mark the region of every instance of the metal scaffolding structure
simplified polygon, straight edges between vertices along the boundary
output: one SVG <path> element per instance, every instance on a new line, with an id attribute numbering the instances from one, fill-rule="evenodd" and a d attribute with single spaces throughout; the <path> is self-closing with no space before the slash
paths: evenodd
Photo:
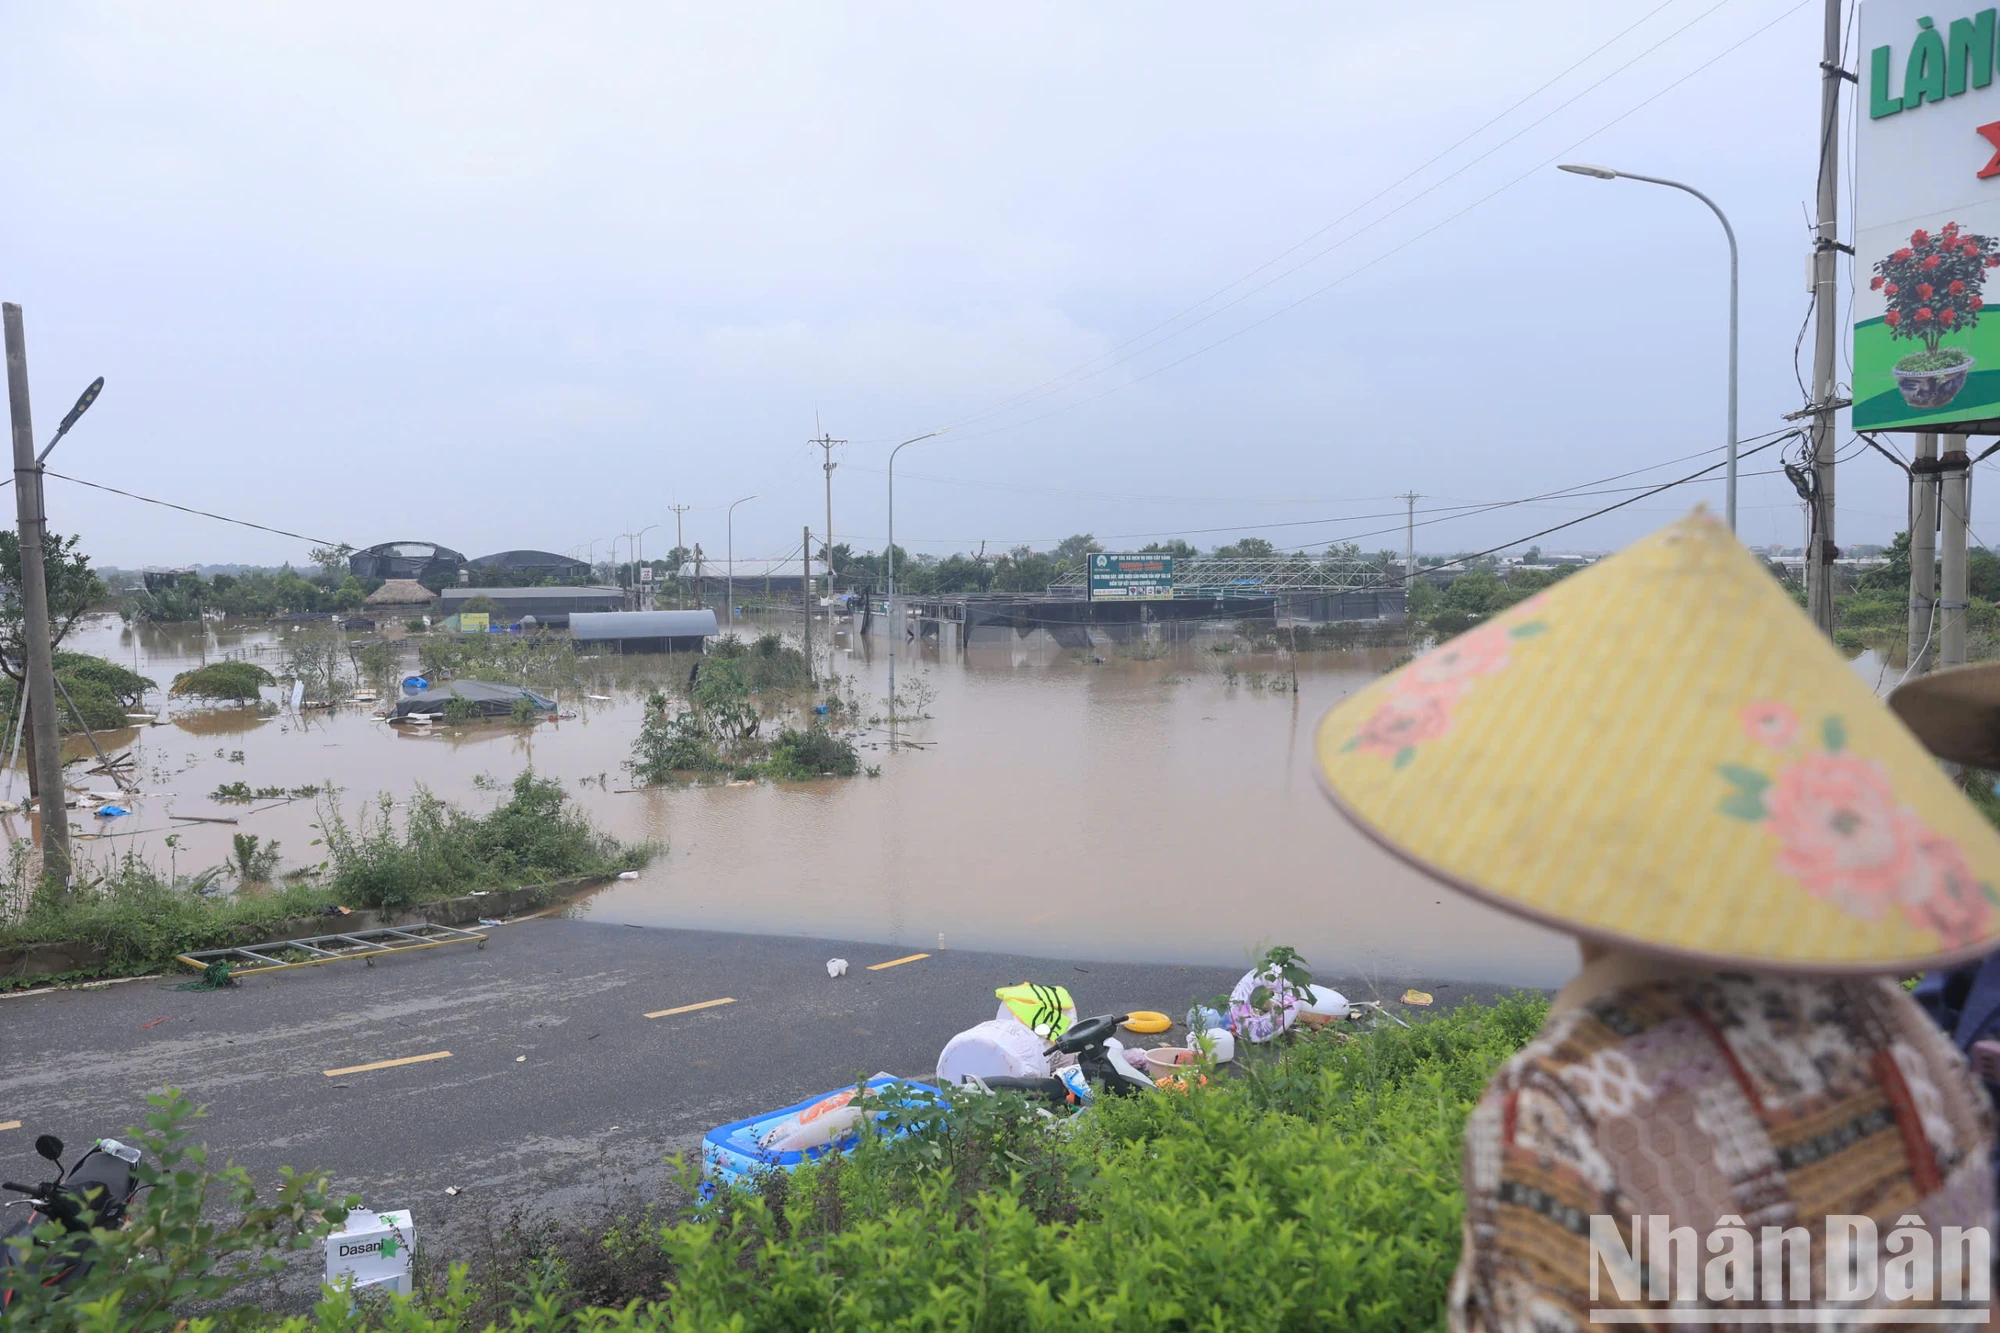
<path id="1" fill-rule="evenodd" d="M 1173 584 L 1175 596 L 1254 595 L 1272 593 L 1330 593 L 1399 585 L 1399 577 L 1363 555 L 1329 556 L 1317 560 L 1297 554 L 1247 558 L 1181 558 L 1174 561 Z M 1065 572 L 1047 587 L 1051 595 L 1082 598 L 1086 591 L 1084 570 L 1080 567 Z"/>

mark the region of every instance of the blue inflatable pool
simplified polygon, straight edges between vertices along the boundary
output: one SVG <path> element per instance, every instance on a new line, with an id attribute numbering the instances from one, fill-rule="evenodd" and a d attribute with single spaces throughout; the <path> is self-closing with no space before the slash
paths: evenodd
<path id="1" fill-rule="evenodd" d="M 755 1175 L 772 1170 L 789 1171 L 832 1150 L 853 1146 L 857 1137 L 852 1128 L 819 1145 L 786 1152 L 764 1144 L 770 1135 L 830 1104 L 840 1110 L 842 1095 L 854 1093 L 853 1084 L 788 1106 L 716 1127 L 703 1136 L 703 1175 L 711 1182 L 746 1185 Z M 880 1073 L 861 1085 L 873 1092 L 899 1083 L 913 1091 L 939 1099 L 938 1088 Z"/>

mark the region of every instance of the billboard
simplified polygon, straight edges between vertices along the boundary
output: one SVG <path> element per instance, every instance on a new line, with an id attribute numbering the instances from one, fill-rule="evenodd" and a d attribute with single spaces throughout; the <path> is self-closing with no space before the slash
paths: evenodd
<path id="1" fill-rule="evenodd" d="M 458 615 L 460 632 L 482 634 L 489 632 L 490 624 L 490 613 L 484 612 L 473 613 L 465 612 Z"/>
<path id="2" fill-rule="evenodd" d="M 1089 556 L 1088 573 L 1088 598 L 1171 598 L 1173 594 L 1173 555 L 1158 553 L 1095 553 Z"/>
<path id="3" fill-rule="evenodd" d="M 1867 0 L 1860 6 L 1861 93 L 1866 111 L 1856 135 L 1855 263 L 1852 425 L 1857 430 L 2000 431 L 2000 323 L 1985 310 L 1985 284 L 2000 267 L 2000 83 L 1995 82 L 1996 11 L 1923 0 Z"/>

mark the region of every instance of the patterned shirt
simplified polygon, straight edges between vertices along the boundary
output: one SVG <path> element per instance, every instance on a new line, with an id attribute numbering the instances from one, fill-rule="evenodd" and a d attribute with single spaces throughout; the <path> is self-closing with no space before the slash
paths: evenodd
<path id="1" fill-rule="evenodd" d="M 1687 1303 L 1734 1309 L 1733 1328 L 1754 1308 L 1828 1305 L 1827 1252 L 1834 1245 L 1837 1308 L 1967 1302 L 1985 1294 L 1985 1231 L 1972 1239 L 1944 1228 L 1989 1228 L 1994 1220 L 1993 1107 L 1947 1039 L 1895 984 L 1881 980 L 1760 976 L 1700 971 L 1613 954 L 1592 964 L 1559 996 L 1540 1034 L 1498 1071 L 1467 1125 L 1465 1247 L 1451 1295 L 1451 1329 L 1548 1333 L 1597 1327 L 1689 1327 Z M 1965 1327 L 1986 1327 L 1983 1308 L 1968 1308 Z M 1679 1303 L 1680 1320 L 1646 1316 Z M 1862 1249 L 1871 1222 L 1877 1245 Z"/>

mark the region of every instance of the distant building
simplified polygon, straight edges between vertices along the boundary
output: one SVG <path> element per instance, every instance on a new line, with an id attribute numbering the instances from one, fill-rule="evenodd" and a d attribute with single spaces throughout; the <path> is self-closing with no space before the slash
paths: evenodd
<path id="1" fill-rule="evenodd" d="M 589 564 L 581 560 L 545 551 L 524 549 L 506 551 L 478 557 L 468 562 L 474 581 L 478 582 L 482 576 L 517 585 L 531 585 L 537 583 L 577 584 L 592 577 Z"/>
<path id="2" fill-rule="evenodd" d="M 538 627 L 568 627 L 573 613 L 622 610 L 625 593 L 617 588 L 575 586 L 551 587 L 515 587 L 453 588 L 445 590 L 441 598 L 442 614 L 447 617 L 459 614 L 473 597 L 485 598 L 493 604 L 492 623 L 511 625 L 531 616 Z"/>
<path id="3" fill-rule="evenodd" d="M 348 561 L 351 574 L 362 579 L 407 579 L 420 581 L 440 575 L 455 579 L 458 569 L 466 563 L 462 554 L 434 543 L 419 541 L 393 541 L 351 553 Z"/>
<path id="4" fill-rule="evenodd" d="M 621 653 L 704 651 L 706 639 L 717 634 L 717 619 L 712 609 L 658 611 L 579 613 L 570 618 L 571 637 L 579 644 L 601 644 Z"/>

